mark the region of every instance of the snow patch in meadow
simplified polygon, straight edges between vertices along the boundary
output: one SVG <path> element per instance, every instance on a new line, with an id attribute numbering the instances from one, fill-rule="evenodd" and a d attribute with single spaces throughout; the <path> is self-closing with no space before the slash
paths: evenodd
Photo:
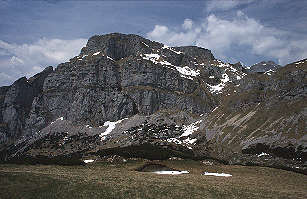
<path id="1" fill-rule="evenodd" d="M 263 152 L 256 157 L 259 157 L 269 155 L 269 154 Z"/>
<path id="2" fill-rule="evenodd" d="M 174 175 L 186 174 L 190 173 L 188 172 L 190 171 L 156 171 L 152 173 L 159 174 Z"/>
<path id="3" fill-rule="evenodd" d="M 231 174 L 219 173 L 214 173 L 204 172 L 204 174 L 202 175 L 211 176 L 226 177 L 231 177 L 232 175 Z"/>
<path id="4" fill-rule="evenodd" d="M 91 159 L 89 160 L 83 160 L 83 162 L 87 164 L 87 163 L 91 163 L 95 161 Z"/>

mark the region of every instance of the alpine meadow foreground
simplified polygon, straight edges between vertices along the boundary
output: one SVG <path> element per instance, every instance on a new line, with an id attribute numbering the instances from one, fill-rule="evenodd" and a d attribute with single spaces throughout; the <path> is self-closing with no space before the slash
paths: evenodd
<path id="1" fill-rule="evenodd" d="M 152 172 L 140 172 L 135 170 L 146 163 L 146 160 L 129 160 L 125 163 L 97 162 L 87 164 L 83 166 L 33 165 L 0 164 L 0 199 L 13 198 L 124 198 L 245 198 L 305 198 L 307 194 L 307 176 L 305 175 L 288 171 L 263 167 L 216 165 L 205 165 L 202 161 L 184 160 L 174 160 L 156 161 L 156 163 L 180 170 L 187 170 L 190 174 L 174 175 L 159 175 Z M 205 172 L 214 172 L 231 174 L 231 177 L 225 177 L 209 176 L 201 175 Z"/>

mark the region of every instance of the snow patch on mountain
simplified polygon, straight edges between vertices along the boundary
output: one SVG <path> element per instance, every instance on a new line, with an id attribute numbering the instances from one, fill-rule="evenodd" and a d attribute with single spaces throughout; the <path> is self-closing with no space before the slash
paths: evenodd
<path id="1" fill-rule="evenodd" d="M 105 140 L 106 136 L 107 135 L 109 134 L 115 129 L 116 125 L 120 123 L 124 120 L 128 119 L 129 118 L 124 118 L 124 119 L 116 121 L 117 122 L 106 121 L 103 126 L 105 126 L 106 127 L 107 125 L 107 129 L 104 131 L 106 132 L 104 132 L 99 135 L 100 136 L 102 141 Z"/>
<path id="2" fill-rule="evenodd" d="M 199 76 L 200 72 L 199 70 L 194 70 L 187 66 L 182 67 L 176 66 L 175 66 L 167 61 L 163 60 L 160 55 L 156 54 L 143 54 L 145 55 L 140 55 L 144 60 L 148 60 L 154 63 L 155 64 L 160 64 L 164 66 L 166 66 L 171 69 L 175 69 L 174 68 L 181 74 L 180 76 L 185 78 L 193 80 L 193 77 Z"/>
<path id="3" fill-rule="evenodd" d="M 181 67 L 175 66 L 176 70 L 180 73 L 181 73 L 181 77 L 187 78 L 193 80 L 193 77 L 195 77 L 199 75 L 200 73 L 200 71 L 198 70 L 194 70 L 188 67 L 189 66 Z"/>
<path id="4" fill-rule="evenodd" d="M 263 74 L 270 75 L 268 76 L 273 75 L 271 74 L 275 72 L 275 71 L 271 69 L 267 71 Z"/>
<path id="5" fill-rule="evenodd" d="M 108 56 L 107 57 L 107 58 L 113 61 L 114 61 L 114 59 Z"/>
<path id="6" fill-rule="evenodd" d="M 302 64 L 306 62 L 304 61 L 299 61 L 301 62 L 296 62 L 295 65 Z"/>
<path id="7" fill-rule="evenodd" d="M 216 85 L 212 85 L 207 83 L 207 85 L 211 93 L 216 94 L 222 93 L 222 91 L 225 87 L 227 83 L 227 82 L 231 82 L 237 80 L 241 80 L 244 76 L 248 75 L 247 74 L 237 69 L 230 64 L 228 63 L 223 63 L 223 62 L 219 60 L 214 60 L 217 62 L 210 64 L 213 66 L 219 67 L 223 71 L 222 78 L 219 80 L 221 81 L 220 83 Z M 214 78 L 214 76 L 209 76 L 209 80 L 210 79 Z M 235 79 L 233 78 L 229 78 L 231 77 L 235 77 Z"/>
<path id="8" fill-rule="evenodd" d="M 166 45 L 165 45 L 161 48 L 166 49 L 168 49 L 177 54 L 181 54 L 184 52 L 178 51 L 176 51 L 170 47 Z"/>
<path id="9" fill-rule="evenodd" d="M 171 138 L 167 139 L 167 141 L 172 143 L 179 144 L 184 144 L 189 146 L 186 146 L 190 149 L 192 149 L 189 145 L 193 144 L 198 140 L 194 138 L 192 139 L 187 136 L 189 136 L 199 129 L 198 123 L 199 125 L 202 121 L 203 120 L 199 120 L 189 125 L 184 125 L 183 127 L 184 133 L 178 137 L 174 138 Z M 181 139 L 185 137 L 188 137 L 183 140 Z"/>
<path id="10" fill-rule="evenodd" d="M 92 55 L 95 56 L 101 53 L 99 52 L 97 52 Z"/>
<path id="11" fill-rule="evenodd" d="M 169 66 L 173 66 L 172 64 L 168 62 L 163 60 L 160 55 L 156 54 L 145 54 L 140 56 L 145 60 L 148 60 L 154 63 L 155 64 L 159 64 Z"/>
<path id="12" fill-rule="evenodd" d="M 61 117 L 52 122 L 50 123 L 52 124 L 57 121 L 63 121 L 64 119 L 64 117 Z"/>
<path id="13" fill-rule="evenodd" d="M 200 121 L 197 121 L 189 125 L 183 127 L 184 132 L 180 137 L 188 136 L 192 134 L 194 132 L 198 130 L 200 128 L 196 125 L 202 122 L 202 120 L 198 120 Z"/>
<path id="14" fill-rule="evenodd" d="M 147 47 L 149 47 L 149 45 L 145 44 L 147 43 L 141 42 L 143 44 Z"/>
<path id="15" fill-rule="evenodd" d="M 230 81 L 230 78 L 229 77 L 225 72 L 222 76 L 221 83 L 217 84 L 218 85 L 213 85 L 207 84 L 207 86 L 208 86 L 211 93 L 221 93 L 222 89 L 226 86 L 226 83 Z"/>

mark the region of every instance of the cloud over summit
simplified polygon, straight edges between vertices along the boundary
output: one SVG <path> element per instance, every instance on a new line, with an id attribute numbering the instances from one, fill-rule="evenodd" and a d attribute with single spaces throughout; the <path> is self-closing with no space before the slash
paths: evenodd
<path id="1" fill-rule="evenodd" d="M 173 28 L 158 24 L 154 28 L 153 30 L 147 33 L 147 37 L 150 39 L 162 42 L 172 46 L 191 45 L 195 45 L 212 50 L 216 57 L 229 61 L 245 61 L 243 57 L 238 56 L 233 52 L 234 48 L 239 51 L 244 51 L 252 55 L 265 57 L 267 59 L 271 59 L 278 60 L 279 64 L 283 65 L 296 60 L 302 59 L 307 57 L 307 36 L 303 35 L 298 36 L 291 32 L 287 32 L 273 27 L 267 27 L 256 20 L 249 17 L 241 11 L 237 11 L 236 15 L 230 19 L 224 19 L 213 14 L 211 14 L 201 21 L 193 21 L 189 19 L 184 20 L 181 28 Z"/>

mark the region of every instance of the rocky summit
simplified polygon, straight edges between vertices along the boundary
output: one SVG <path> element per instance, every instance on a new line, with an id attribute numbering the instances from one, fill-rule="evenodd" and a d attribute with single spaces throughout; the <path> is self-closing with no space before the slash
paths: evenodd
<path id="1" fill-rule="evenodd" d="M 24 77 L 17 80 L 12 85 L 0 88 L 0 158 L 2 162 L 57 163 L 61 164 L 81 161 L 89 157 L 102 158 L 115 155 L 127 158 L 166 159 L 172 157 L 198 159 L 212 159 L 228 164 L 255 165 L 272 167 L 307 173 L 306 96 L 307 92 L 306 79 L 307 59 L 298 61 L 282 67 L 272 62 L 262 62 L 246 68 L 239 63 L 231 64 L 216 59 L 210 50 L 194 46 L 171 47 L 134 35 L 113 33 L 105 35 L 91 37 L 78 56 L 71 58 L 68 62 L 60 64 L 55 68 L 48 67 L 40 73 L 28 79 Z"/>

